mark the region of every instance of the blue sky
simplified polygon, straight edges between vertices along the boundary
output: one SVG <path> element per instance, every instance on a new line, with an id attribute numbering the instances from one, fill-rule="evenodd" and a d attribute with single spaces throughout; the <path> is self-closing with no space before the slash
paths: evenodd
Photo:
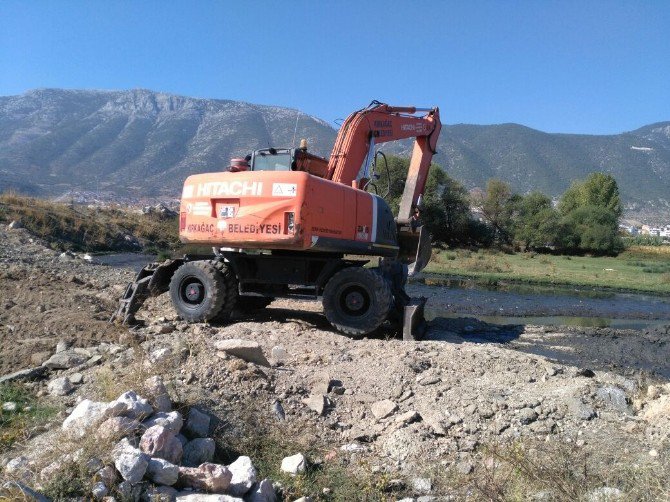
<path id="1" fill-rule="evenodd" d="M 670 120 L 670 2 L 664 1 L 414 1 L 192 1 L 1 1 L 0 6 L 0 95 L 18 94 L 37 87 L 116 89 L 145 88 L 198 97 L 229 99 L 293 107 L 332 122 L 375 99 L 399 105 L 440 106 L 444 123 L 492 123 L 515 122 L 546 131 L 602 134 L 624 132 L 652 122 Z"/>

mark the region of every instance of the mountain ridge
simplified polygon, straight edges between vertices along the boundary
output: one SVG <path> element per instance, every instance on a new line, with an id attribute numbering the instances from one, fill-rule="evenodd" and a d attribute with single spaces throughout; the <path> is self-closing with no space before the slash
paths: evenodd
<path id="1" fill-rule="evenodd" d="M 32 90 L 20 95 L 0 97 L 0 190 L 14 188 L 27 193 L 50 196 L 73 190 L 98 190 L 156 197 L 177 195 L 184 178 L 190 174 L 225 169 L 231 157 L 243 155 L 256 148 L 288 146 L 305 137 L 313 153 L 328 157 L 338 131 L 325 121 L 291 108 L 220 99 L 194 98 L 143 89 L 121 90 L 87 90 L 43 88 Z M 488 179 L 494 177 L 505 180 L 522 193 L 540 190 L 552 196 L 558 196 L 574 181 L 594 171 L 610 172 L 619 182 L 623 199 L 628 206 L 645 205 L 670 208 L 670 121 L 661 121 L 619 134 L 599 135 L 545 132 L 515 123 L 485 125 L 469 124 L 443 125 L 435 162 L 469 188 L 483 187 Z M 388 153 L 409 155 L 412 145 L 408 141 L 382 145 Z"/>

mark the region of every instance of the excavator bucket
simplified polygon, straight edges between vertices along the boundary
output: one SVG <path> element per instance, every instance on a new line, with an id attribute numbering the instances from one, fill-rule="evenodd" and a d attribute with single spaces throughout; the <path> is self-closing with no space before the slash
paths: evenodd
<path id="1" fill-rule="evenodd" d="M 423 339 L 427 330 L 427 324 L 424 317 L 424 310 L 427 299 L 424 297 L 419 298 L 415 298 L 410 301 L 410 304 L 404 307 L 403 324 L 403 340 L 408 341 L 415 341 Z"/>
<path id="2" fill-rule="evenodd" d="M 407 228 L 403 228 L 399 230 L 400 258 L 407 263 L 409 263 L 408 274 L 410 278 L 423 270 L 430 260 L 432 253 L 431 236 L 426 227 L 423 225 L 413 230 Z"/>

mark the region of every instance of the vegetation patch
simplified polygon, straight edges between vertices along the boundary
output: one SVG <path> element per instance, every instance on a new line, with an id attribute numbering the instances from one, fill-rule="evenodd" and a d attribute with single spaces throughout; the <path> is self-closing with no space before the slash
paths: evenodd
<path id="1" fill-rule="evenodd" d="M 43 424 L 56 415 L 58 410 L 54 407 L 42 405 L 33 394 L 20 384 L 0 384 L 0 422 L 0 451 L 6 450 L 14 445 L 32 437 L 35 427 Z"/>

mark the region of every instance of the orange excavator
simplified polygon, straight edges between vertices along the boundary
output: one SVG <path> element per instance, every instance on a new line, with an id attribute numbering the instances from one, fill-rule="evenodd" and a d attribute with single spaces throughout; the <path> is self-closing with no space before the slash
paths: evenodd
<path id="1" fill-rule="evenodd" d="M 373 101 L 369 106 L 351 114 L 342 124 L 329 160 L 310 154 L 304 141 L 298 149 L 260 149 L 243 159 L 233 159 L 227 171 L 189 176 L 185 181 L 180 204 L 179 229 L 181 243 L 214 247 L 212 256 L 190 255 L 146 266 L 128 287 L 112 320 L 130 324 L 145 299 L 168 291 L 177 314 L 188 322 L 227 322 L 239 312 L 249 312 L 266 307 L 276 297 L 321 299 L 326 317 L 338 331 L 355 337 L 372 332 L 389 320 L 403 325 L 403 338 L 416 338 L 422 324 L 424 299 L 412 300 L 403 290 L 408 276 L 424 268 L 431 255 L 430 237 L 420 222 L 421 200 L 441 127 L 438 108 L 397 107 Z M 369 191 L 374 183 L 375 144 L 409 138 L 416 138 L 397 217 L 383 198 Z M 377 267 L 366 267 L 366 256 L 379 258 Z"/>

